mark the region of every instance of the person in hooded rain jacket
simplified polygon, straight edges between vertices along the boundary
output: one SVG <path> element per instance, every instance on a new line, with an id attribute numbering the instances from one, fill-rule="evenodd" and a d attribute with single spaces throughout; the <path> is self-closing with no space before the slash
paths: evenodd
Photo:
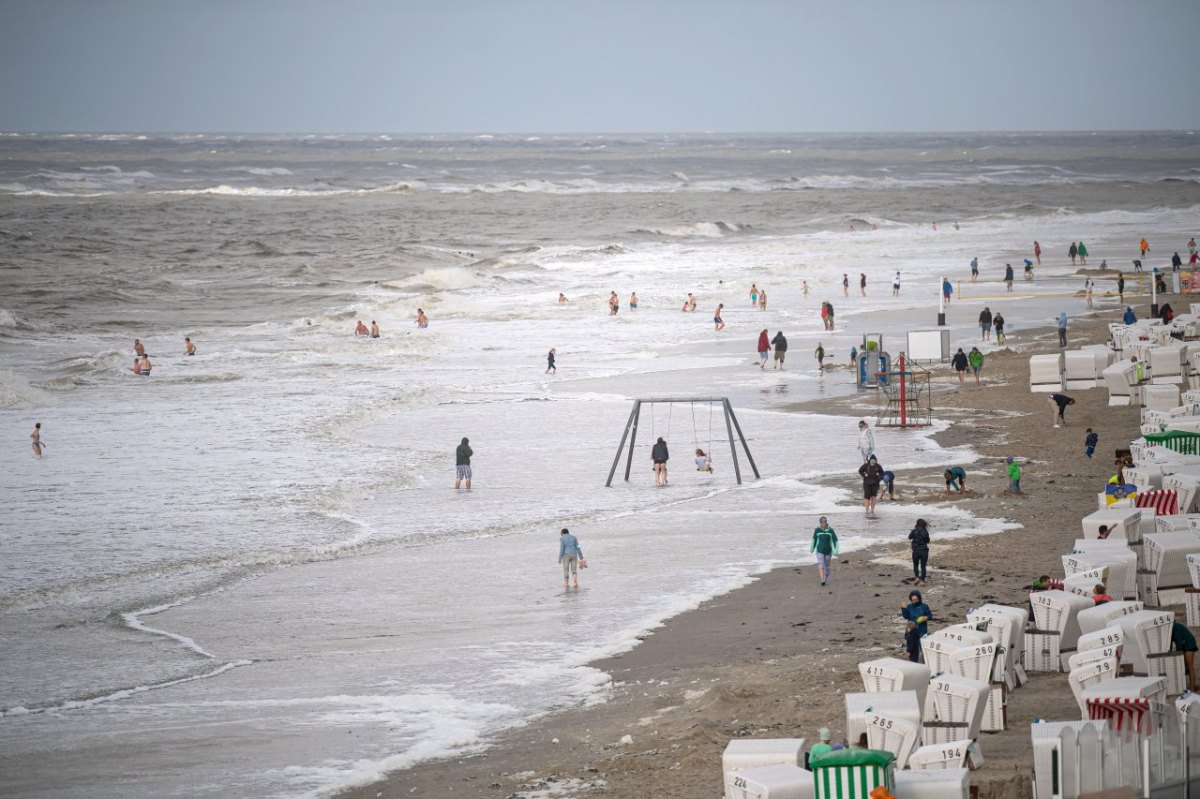
<path id="1" fill-rule="evenodd" d="M 918 634 L 922 637 L 928 634 L 928 622 L 933 619 L 933 613 L 929 606 L 924 602 L 921 592 L 917 590 L 912 590 L 909 595 L 909 604 L 901 609 L 900 614 L 905 619 L 914 623 Z"/>
<path id="2" fill-rule="evenodd" d="M 456 470 L 455 489 L 459 489 L 461 482 L 465 480 L 465 487 L 467 491 L 471 491 L 471 486 L 472 472 L 470 464 L 470 460 L 474 452 L 469 445 L 469 438 L 463 437 L 460 444 L 456 449 Z"/>
<path id="3" fill-rule="evenodd" d="M 814 530 L 810 551 L 815 554 L 821 586 L 826 585 L 830 575 L 832 557 L 838 554 L 839 547 L 836 532 L 828 524 L 827 517 L 821 515 L 818 526 Z"/>
<path id="4" fill-rule="evenodd" d="M 926 583 L 930 538 L 927 521 L 919 517 L 908 537 L 911 543 L 912 558 L 915 584 L 923 587 Z"/>

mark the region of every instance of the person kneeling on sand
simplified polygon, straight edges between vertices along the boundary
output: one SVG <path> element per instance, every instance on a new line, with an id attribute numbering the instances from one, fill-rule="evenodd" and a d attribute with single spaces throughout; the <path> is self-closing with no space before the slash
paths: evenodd
<path id="1" fill-rule="evenodd" d="M 962 494 L 965 490 L 966 471 L 961 467 L 955 466 L 949 468 L 944 471 L 944 476 L 946 487 L 946 492 L 949 494 L 952 490 Z"/>

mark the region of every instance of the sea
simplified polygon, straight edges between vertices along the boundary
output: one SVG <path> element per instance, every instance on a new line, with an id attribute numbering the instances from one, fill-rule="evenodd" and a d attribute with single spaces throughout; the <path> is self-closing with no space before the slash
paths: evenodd
<path id="1" fill-rule="evenodd" d="M 1200 149 L 1193 131 L 1154 133 L 1004 133 L 897 135 L 312 135 L 0 134 L 0 795 L 28 797 L 323 797 L 433 758 L 471 753 L 544 713 L 606 700 L 612 681 L 589 662 L 631 648 L 667 620 L 776 566 L 802 564 L 797 580 L 815 579 L 807 549 L 817 516 L 828 515 L 847 553 L 907 535 L 915 510 L 896 502 L 869 521 L 840 477 L 855 477 L 858 417 L 874 424 L 882 402 L 873 390 L 858 391 L 845 361 L 869 334 L 895 357 L 910 331 L 936 329 L 942 276 L 957 284 L 946 318 L 954 346 L 981 344 L 974 321 L 985 303 L 1007 316 L 1012 344 L 1062 311 L 1084 314 L 1083 281 L 1066 257 L 1070 242 L 1086 241 L 1090 264 L 1129 269 L 1143 235 L 1152 245 L 1145 267 L 1164 266 L 1200 229 Z M 975 462 L 973 451 L 941 448 L 929 435 L 946 425 L 934 403 L 932 428 L 875 432 L 881 463 L 894 470 Z M 935 537 L 1003 533 L 1007 523 L 925 503 Z M 561 527 L 576 533 L 589 563 L 578 590 L 563 590 L 556 560 Z M 627 482 L 624 459 L 606 488 L 635 398 L 686 400 L 643 407 Z M 789 338 L 785 370 L 759 369 L 755 350 L 760 330 Z M 1004 293 L 1002 267 L 1031 257 L 1035 239 L 1044 251 L 1034 279 Z M 455 448 L 465 436 L 474 450 L 472 491 L 455 490 Z M 648 448 L 660 436 L 671 446 L 669 486 L 655 488 Z M 737 441 L 739 485 L 720 399 L 728 398 L 754 462 Z M 803 400 L 843 397 L 845 416 L 795 412 Z M 153 359 L 150 377 L 131 373 L 135 338 Z M 35 460 L 27 437 L 38 421 L 47 447 Z M 820 302 L 834 304 L 837 331 L 822 329 Z M 713 454 L 714 473 L 694 470 L 696 448 Z M 818 373 L 812 351 L 821 343 L 834 367 Z M 378 339 L 353 335 L 358 320 L 381 327 Z M 768 291 L 766 310 L 750 306 L 751 285 Z M 970 258 L 980 259 L 980 283 L 969 282 Z M 689 292 L 699 301 L 695 314 L 680 310 Z M 546 374 L 548 350 L 557 350 L 557 373 Z M 727 328 L 713 329 L 718 303 Z"/>

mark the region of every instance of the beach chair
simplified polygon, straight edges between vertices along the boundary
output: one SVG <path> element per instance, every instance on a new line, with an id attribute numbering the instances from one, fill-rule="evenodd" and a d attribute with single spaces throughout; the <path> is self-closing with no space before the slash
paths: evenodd
<path id="1" fill-rule="evenodd" d="M 1081 713 L 1086 715 L 1087 709 L 1083 696 L 1083 690 L 1104 681 L 1116 679 L 1118 675 L 1118 661 L 1116 657 L 1108 657 L 1086 663 L 1072 669 L 1068 675 L 1068 683 L 1075 697 Z"/>
<path id="2" fill-rule="evenodd" d="M 987 703 L 990 687 L 987 682 L 951 674 L 942 674 L 931 679 L 929 690 L 936 716 L 936 722 L 940 725 L 962 725 L 962 734 L 948 740 L 963 738 L 978 739 Z M 933 743 L 940 733 L 930 733 L 929 728 L 936 725 L 926 724 L 926 743 Z"/>
<path id="3" fill-rule="evenodd" d="M 1146 609 L 1121 616 L 1113 620 L 1113 624 L 1122 628 L 1125 637 L 1122 659 L 1132 664 L 1135 674 L 1145 675 L 1150 673 L 1148 656 L 1164 653 L 1169 649 L 1171 628 L 1174 618 L 1171 612 Z"/>
<path id="4" fill-rule="evenodd" d="M 961 739 L 940 744 L 933 744 L 920 747 L 911 754 L 909 760 L 910 769 L 932 770 L 965 768 L 976 769 L 983 765 L 977 742 L 970 739 Z"/>
<path id="5" fill-rule="evenodd" d="M 1200 554 L 1200 534 L 1190 530 L 1145 535 L 1143 542 L 1144 567 L 1141 573 L 1144 579 L 1142 587 L 1144 600 L 1151 606 L 1185 604 L 1184 589 L 1193 587 L 1190 569 L 1186 556 L 1190 554 Z"/>
<path id="6" fill-rule="evenodd" d="M 827 753 L 811 762 L 815 788 L 815 799 L 869 799 L 871 790 L 881 785 L 890 793 L 895 791 L 894 770 L 894 756 L 889 752 L 883 752 L 866 749 L 852 749 Z"/>
<path id="7" fill-rule="evenodd" d="M 1173 392 L 1167 390 L 1159 395 L 1159 404 L 1152 407 L 1166 409 L 1178 405 L 1178 384 L 1183 383 L 1187 369 L 1186 355 L 1187 351 L 1183 346 L 1157 346 L 1150 350 L 1150 367 L 1153 377 L 1149 389 L 1162 388 L 1175 388 Z M 1147 406 L 1150 406 L 1150 398 L 1156 395 L 1151 391 L 1147 391 Z M 1171 404 L 1163 404 L 1169 399 Z M 1169 329 L 1166 333 L 1169 337 Z"/>
<path id="8" fill-rule="evenodd" d="M 1132 508 L 1107 508 L 1090 513 L 1081 520 L 1083 535 L 1084 539 L 1098 539 L 1100 526 L 1109 526 L 1109 540 L 1131 540 L 1129 530 L 1137 530 L 1140 523 L 1142 511 Z"/>
<path id="9" fill-rule="evenodd" d="M 1126 615 L 1143 610 L 1144 603 L 1137 601 L 1116 600 L 1104 604 L 1080 610 L 1078 618 L 1081 636 L 1103 630 L 1114 624 L 1114 620 Z M 1077 649 L 1080 648 L 1077 642 Z"/>
<path id="10" fill-rule="evenodd" d="M 1097 540 L 1077 539 L 1073 553 L 1061 557 L 1065 573 L 1069 575 L 1103 566 L 1109 568 L 1109 581 L 1106 586 L 1113 597 L 1135 601 L 1138 597 L 1138 584 L 1137 577 L 1141 550 L 1140 527 L 1135 534 L 1139 536 L 1139 542 L 1129 543 L 1123 540 Z"/>
<path id="11" fill-rule="evenodd" d="M 970 799 L 970 771 L 964 767 L 956 769 L 898 771 L 895 775 L 895 799 Z"/>
<path id="12" fill-rule="evenodd" d="M 803 765 L 806 738 L 746 739 L 738 738 L 729 740 L 722 757 L 722 767 L 725 774 L 763 766 L 780 764 Z"/>
<path id="13" fill-rule="evenodd" d="M 1030 356 L 1030 392 L 1039 393 L 1044 392 L 1048 393 L 1062 391 L 1063 385 L 1064 357 L 1061 353 Z"/>
<path id="14" fill-rule="evenodd" d="M 1060 637 L 1060 651 L 1074 650 L 1080 632 L 1077 615 L 1080 611 L 1095 606 L 1091 600 L 1062 590 L 1039 591 L 1031 595 L 1030 600 L 1033 611 L 1036 628 L 1040 630 L 1057 632 Z"/>
<path id="15" fill-rule="evenodd" d="M 812 772 L 796 765 L 788 764 L 774 764 L 725 774 L 725 799 L 815 799 L 814 776 Z"/>
<path id="16" fill-rule="evenodd" d="M 1141 386 L 1137 383 L 1136 368 L 1127 361 L 1120 361 L 1105 368 L 1102 373 L 1103 382 L 1109 393 L 1108 406 L 1142 405 Z"/>
<path id="17" fill-rule="evenodd" d="M 974 625 L 987 624 L 987 630 L 1002 650 L 997 657 L 991 681 L 1005 683 L 1010 692 L 1026 681 L 1021 661 L 1024 641 L 1024 630 L 1028 622 L 1028 612 L 1023 608 L 991 604 L 987 604 L 967 612 L 967 621 Z"/>
<path id="18" fill-rule="evenodd" d="M 906 721 L 919 728 L 922 720 L 922 706 L 918 704 L 917 692 L 905 690 L 901 691 L 850 693 L 845 694 L 844 699 L 846 710 L 846 733 L 848 740 L 857 741 L 862 734 L 867 733 L 873 717 L 878 716 Z"/>
<path id="19" fill-rule="evenodd" d="M 859 663 L 859 672 L 866 692 L 892 692 L 909 690 L 916 692 L 919 706 L 925 708 L 926 694 L 931 672 L 928 665 L 895 658 L 883 658 Z"/>

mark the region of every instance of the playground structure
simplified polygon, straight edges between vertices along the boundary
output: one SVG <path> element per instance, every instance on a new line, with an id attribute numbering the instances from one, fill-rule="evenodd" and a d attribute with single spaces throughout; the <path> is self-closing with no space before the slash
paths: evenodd
<path id="1" fill-rule="evenodd" d="M 876 427 L 898 427 L 902 429 L 931 426 L 932 419 L 931 373 L 907 361 L 905 354 L 901 351 L 894 370 L 877 376 L 877 386 L 882 395 L 884 402 L 877 417 Z"/>
<path id="2" fill-rule="evenodd" d="M 885 380 L 890 370 L 891 362 L 890 356 L 883 349 L 883 340 L 881 334 L 863 334 L 862 345 L 856 357 L 855 369 L 857 385 L 859 389 L 874 387 Z"/>
<path id="3" fill-rule="evenodd" d="M 712 458 L 712 433 L 714 404 L 721 405 L 735 473 L 738 485 L 743 483 L 738 459 L 736 443 L 739 439 L 756 480 L 760 475 L 728 398 L 652 398 L 635 400 L 605 485 L 610 488 L 627 441 L 629 446 L 624 479 L 628 483 L 632 467 L 633 455 L 643 405 L 650 405 L 651 436 L 656 439 L 654 427 L 654 405 L 668 404 L 667 433 L 669 438 L 672 405 L 677 404 L 686 404 L 690 406 L 694 442 L 698 444 L 695 410 L 696 403 L 709 404 L 708 441 L 707 454 Z M 736 428 L 737 440 L 733 437 Z"/>

